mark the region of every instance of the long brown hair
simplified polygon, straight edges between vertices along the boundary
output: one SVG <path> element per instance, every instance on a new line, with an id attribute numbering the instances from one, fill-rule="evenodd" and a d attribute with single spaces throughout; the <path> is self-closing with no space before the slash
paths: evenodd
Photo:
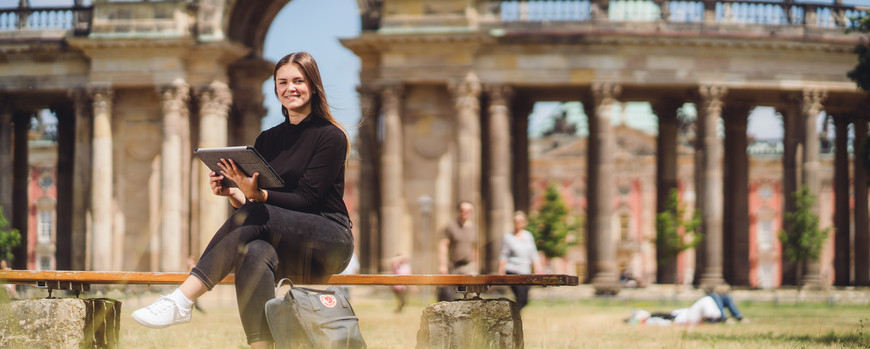
<path id="1" fill-rule="evenodd" d="M 276 82 L 277 72 L 280 68 L 288 64 L 294 63 L 298 65 L 305 76 L 310 88 L 313 92 L 311 98 L 312 114 L 328 121 L 343 131 L 347 142 L 347 153 L 346 157 L 349 156 L 351 146 L 349 136 L 345 130 L 343 125 L 337 121 L 330 111 L 318 66 L 312 55 L 304 51 L 300 51 L 286 55 L 277 62 L 273 72 L 273 83 Z M 286 119 L 289 115 L 288 110 L 282 105 L 281 109 L 282 114 Z M 274 88 L 275 96 L 279 98 L 277 90 L 277 85 Z"/>

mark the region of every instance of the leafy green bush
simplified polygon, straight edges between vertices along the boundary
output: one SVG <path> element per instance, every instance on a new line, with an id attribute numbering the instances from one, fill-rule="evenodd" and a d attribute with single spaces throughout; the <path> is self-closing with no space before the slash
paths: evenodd
<path id="1" fill-rule="evenodd" d="M 17 229 L 8 227 L 9 223 L 3 212 L 3 207 L 0 207 L 0 259 L 5 260 L 10 264 L 14 257 L 12 250 L 19 245 L 21 241 L 21 237 Z"/>
<path id="2" fill-rule="evenodd" d="M 544 253 L 547 258 L 554 258 L 563 257 L 566 253 L 569 246 L 577 243 L 580 239 L 577 238 L 576 233 L 579 229 L 581 225 L 581 219 L 569 214 L 555 184 L 551 183 L 545 191 L 544 198 L 544 202 L 540 209 L 534 214 L 530 215 L 528 229 L 534 236 L 538 250 Z"/>

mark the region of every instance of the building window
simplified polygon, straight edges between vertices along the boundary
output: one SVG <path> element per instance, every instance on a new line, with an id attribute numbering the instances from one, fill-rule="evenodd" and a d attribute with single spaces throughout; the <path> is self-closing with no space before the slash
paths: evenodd
<path id="1" fill-rule="evenodd" d="M 39 243 L 51 243 L 51 235 L 53 223 L 53 215 L 52 211 L 42 210 L 38 210 L 38 220 L 37 225 L 38 239 Z"/>
<path id="2" fill-rule="evenodd" d="M 51 270 L 51 258 L 46 256 L 41 256 L 40 259 L 39 266 L 40 270 Z"/>
<path id="3" fill-rule="evenodd" d="M 620 237 L 622 241 L 628 241 L 630 238 L 630 217 L 626 214 L 621 214 L 620 217 Z"/>
<path id="4" fill-rule="evenodd" d="M 774 241 L 773 240 L 773 222 L 770 220 L 764 220 L 759 222 L 758 237 L 758 250 L 762 252 L 766 252 L 772 250 Z"/>

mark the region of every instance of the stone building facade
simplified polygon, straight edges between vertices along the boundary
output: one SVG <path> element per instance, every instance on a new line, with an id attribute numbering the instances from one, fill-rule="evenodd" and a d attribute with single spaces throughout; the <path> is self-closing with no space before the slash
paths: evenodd
<path id="1" fill-rule="evenodd" d="M 652 120 L 656 118 L 642 108 L 625 108 L 622 103 L 614 119 L 616 195 L 612 199 L 611 230 L 616 242 L 616 263 L 620 272 L 631 276 L 640 286 L 660 282 L 655 244 L 656 234 L 656 146 L 657 130 L 627 125 L 625 121 L 629 118 Z M 737 286 L 768 289 L 782 285 L 782 246 L 777 235 L 783 229 L 784 201 L 786 197 L 782 185 L 782 139 L 751 140 L 747 150 L 749 157 L 748 198 L 749 215 L 747 249 L 748 282 Z M 542 135 L 530 137 L 531 199 L 532 212 L 542 204 L 544 192 L 549 185 L 556 185 L 570 214 L 581 219 L 586 215 L 585 180 L 575 175 L 586 171 L 588 142 L 584 130 L 576 130 L 572 124 L 566 132 L 557 130 L 564 127 L 557 122 Z M 691 127 L 687 127 L 678 134 L 678 196 L 685 207 L 687 216 L 692 214 L 696 196 L 693 177 L 694 165 Z M 834 179 L 834 152 L 830 149 L 823 149 L 820 161 L 821 187 L 818 199 L 821 229 L 833 228 L 835 194 L 832 186 Z M 553 272 L 586 275 L 586 246 L 580 236 L 578 244 L 571 247 L 566 257 L 554 260 L 549 267 Z M 824 284 L 835 284 L 835 234 L 831 234 L 823 247 L 820 262 L 820 276 Z M 693 284 L 695 268 L 695 249 L 689 249 L 677 257 L 675 279 L 677 284 Z M 586 116 L 573 118 L 582 124 Z"/>

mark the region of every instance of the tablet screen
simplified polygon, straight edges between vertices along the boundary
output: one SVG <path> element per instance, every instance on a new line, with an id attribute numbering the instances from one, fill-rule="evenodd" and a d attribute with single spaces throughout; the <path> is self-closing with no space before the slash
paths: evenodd
<path id="1" fill-rule="evenodd" d="M 252 146 L 235 146 L 232 147 L 198 148 L 194 151 L 194 155 L 198 157 L 214 172 L 220 173 L 221 169 L 218 165 L 221 159 L 232 159 L 241 170 L 249 177 L 256 172 L 260 173 L 258 183 L 260 188 L 278 188 L 284 186 L 284 181 Z M 236 183 L 226 178 L 224 180 L 226 186 L 231 187 L 237 187 Z"/>

